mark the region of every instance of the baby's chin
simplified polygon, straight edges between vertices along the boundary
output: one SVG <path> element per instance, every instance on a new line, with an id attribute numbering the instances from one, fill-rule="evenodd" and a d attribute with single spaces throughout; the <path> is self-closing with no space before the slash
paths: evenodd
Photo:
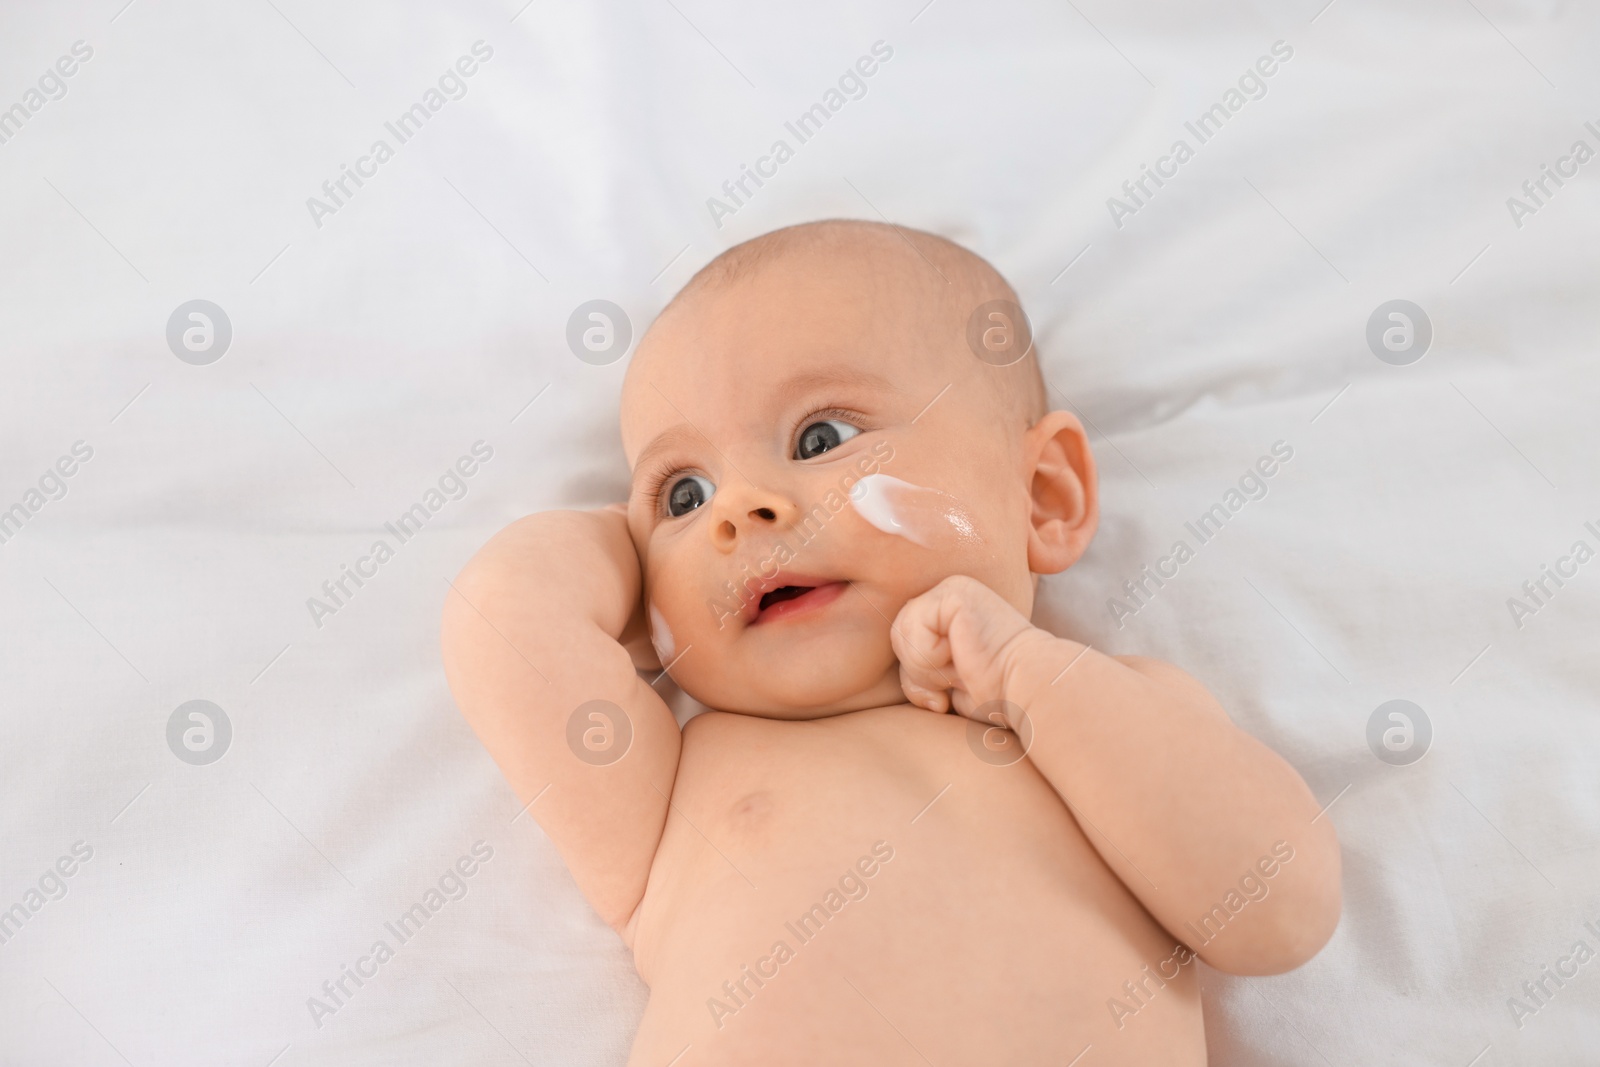
<path id="1" fill-rule="evenodd" d="M 743 671 L 730 671 L 718 677 L 688 677 L 678 682 L 681 688 L 697 701 L 714 710 L 788 721 L 812 720 L 857 711 L 904 704 L 906 700 L 899 684 L 898 665 L 891 660 L 886 668 L 819 670 L 813 665 L 791 664 L 804 670 L 798 677 L 790 677 L 790 671 L 769 671 L 754 682 L 739 676 Z M 716 673 L 716 665 L 711 664 L 709 673 Z"/>

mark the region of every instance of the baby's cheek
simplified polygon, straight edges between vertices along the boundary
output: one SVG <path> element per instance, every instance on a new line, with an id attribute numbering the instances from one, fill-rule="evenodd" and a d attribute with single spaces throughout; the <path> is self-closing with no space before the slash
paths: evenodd
<path id="1" fill-rule="evenodd" d="M 983 544 L 970 509 L 955 496 L 937 489 L 921 486 L 884 473 L 875 473 L 860 479 L 850 491 L 849 500 L 860 517 L 880 531 L 902 538 L 922 547 L 943 552 Z"/>
<path id="2" fill-rule="evenodd" d="M 679 658 L 684 666 L 692 659 L 699 659 L 722 644 L 729 632 L 726 628 L 737 619 L 740 604 L 704 579 L 693 576 L 687 561 L 660 561 L 663 565 L 657 579 L 648 583 L 646 591 L 646 613 L 651 641 L 663 666 Z"/>

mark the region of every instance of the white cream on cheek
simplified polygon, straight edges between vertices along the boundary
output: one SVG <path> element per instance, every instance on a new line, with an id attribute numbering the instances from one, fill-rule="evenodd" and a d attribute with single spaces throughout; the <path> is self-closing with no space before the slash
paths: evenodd
<path id="1" fill-rule="evenodd" d="M 850 499 L 857 512 L 868 522 L 884 532 L 903 537 L 923 547 L 932 547 L 938 541 L 950 538 L 974 544 L 981 543 L 969 512 L 953 497 L 938 490 L 918 486 L 886 474 L 876 473 L 862 477 L 850 491 Z"/>
<path id="2" fill-rule="evenodd" d="M 651 603 L 648 608 L 651 641 L 664 668 L 670 662 L 674 653 L 673 637 L 665 620 L 655 605 Z"/>

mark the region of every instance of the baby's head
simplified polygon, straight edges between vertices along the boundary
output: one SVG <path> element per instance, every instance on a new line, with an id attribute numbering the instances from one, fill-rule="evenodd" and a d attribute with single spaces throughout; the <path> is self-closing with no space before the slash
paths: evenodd
<path id="1" fill-rule="evenodd" d="M 728 250 L 698 273 L 656 320 L 638 346 L 623 387 L 620 430 L 633 478 L 627 518 L 641 559 L 653 640 L 679 686 L 709 707 L 781 718 L 807 718 L 903 702 L 888 627 L 904 604 L 952 574 L 976 577 L 1029 616 L 1038 574 L 1059 572 L 1079 559 L 1094 531 L 1098 516 L 1094 465 L 1082 426 L 1067 412 L 1050 411 L 1032 343 L 1011 289 L 988 263 L 958 245 L 926 233 L 876 223 L 829 221 L 782 229 Z"/>

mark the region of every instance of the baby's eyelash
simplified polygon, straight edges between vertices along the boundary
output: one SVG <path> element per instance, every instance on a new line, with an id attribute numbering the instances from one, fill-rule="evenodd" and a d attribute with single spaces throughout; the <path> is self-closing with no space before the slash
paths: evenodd
<path id="1" fill-rule="evenodd" d="M 642 470 L 635 470 L 634 478 L 652 509 L 657 509 L 661 504 L 661 491 L 667 489 L 667 480 L 681 469 L 668 461 L 657 461 Z"/>
<path id="2" fill-rule="evenodd" d="M 652 513 L 660 514 L 664 491 L 669 480 L 675 475 L 682 472 L 683 468 L 679 468 L 668 462 L 659 462 L 645 470 L 641 478 Z"/>
<path id="3" fill-rule="evenodd" d="M 839 419 L 850 423 L 863 431 L 867 430 L 867 419 L 858 411 L 840 408 L 823 408 L 811 412 L 798 421 L 791 435 L 794 440 L 798 440 L 799 434 L 808 426 L 817 421 L 825 419 Z"/>
<path id="4" fill-rule="evenodd" d="M 694 465 L 678 465 L 669 460 L 662 460 L 656 465 L 644 468 L 643 481 L 647 501 L 652 513 L 659 518 L 666 516 L 666 497 L 668 488 L 683 477 L 694 475 L 710 480 L 708 472 L 704 468 Z"/>

